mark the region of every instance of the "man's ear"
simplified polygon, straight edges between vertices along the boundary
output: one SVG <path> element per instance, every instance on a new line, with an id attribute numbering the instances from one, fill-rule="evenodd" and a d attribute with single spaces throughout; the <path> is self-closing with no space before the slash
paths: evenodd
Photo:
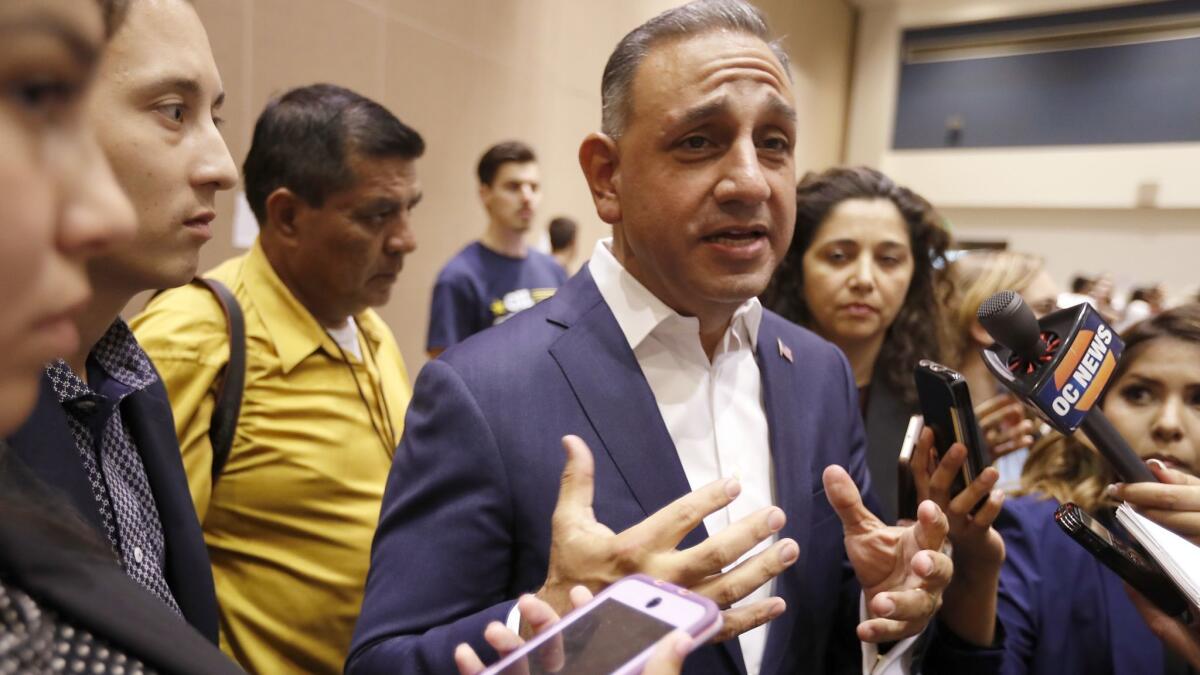
<path id="1" fill-rule="evenodd" d="M 299 237 L 298 213 L 305 205 L 299 196 L 288 189 L 280 187 L 269 194 L 266 200 L 266 212 L 267 226 L 283 240 L 293 241 Z"/>
<path id="2" fill-rule="evenodd" d="M 579 150 L 579 162 L 593 198 L 598 216 L 606 223 L 613 224 L 621 222 L 621 210 L 619 196 L 619 155 L 616 142 L 611 138 L 601 133 L 592 133 L 585 138 Z"/>

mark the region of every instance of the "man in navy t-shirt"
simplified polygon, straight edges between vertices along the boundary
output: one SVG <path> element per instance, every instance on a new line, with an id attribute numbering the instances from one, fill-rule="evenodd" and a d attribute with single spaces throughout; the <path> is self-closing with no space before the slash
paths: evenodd
<path id="1" fill-rule="evenodd" d="M 427 347 L 430 357 L 435 358 L 447 348 L 551 296 L 566 279 L 566 273 L 551 256 L 529 248 L 525 240 L 540 201 L 540 175 L 535 155 L 530 147 L 518 140 L 496 144 L 486 151 L 478 164 L 479 194 L 489 218 L 484 235 L 455 255 L 439 273 L 433 292 Z"/>

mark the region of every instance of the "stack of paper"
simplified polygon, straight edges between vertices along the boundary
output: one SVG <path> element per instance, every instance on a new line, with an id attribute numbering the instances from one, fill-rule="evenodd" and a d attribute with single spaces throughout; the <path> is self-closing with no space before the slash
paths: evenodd
<path id="1" fill-rule="evenodd" d="M 1200 548 L 1178 535 L 1139 514 L 1129 504 L 1121 504 L 1117 510 L 1117 519 L 1122 525 L 1146 550 L 1194 606 L 1200 606 Z"/>

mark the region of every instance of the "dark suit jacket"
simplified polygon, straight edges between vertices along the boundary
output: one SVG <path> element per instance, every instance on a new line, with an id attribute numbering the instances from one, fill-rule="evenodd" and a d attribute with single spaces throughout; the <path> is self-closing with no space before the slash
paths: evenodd
<path id="1" fill-rule="evenodd" d="M 102 535 L 94 535 L 94 543 L 88 542 L 86 527 L 60 493 L 49 490 L 15 457 L 7 457 L 0 441 L 0 543 L 0 572 L 6 583 L 25 592 L 45 608 L 53 609 L 62 619 L 74 627 L 88 630 L 116 649 L 163 673 L 214 675 L 242 672 L 210 642 L 177 616 L 160 601 L 129 578 L 113 559 L 104 555 Z"/>
<path id="2" fill-rule="evenodd" d="M 1059 502 L 1030 495 L 1008 499 L 995 525 L 1005 539 L 1007 556 L 1002 571 L 998 612 L 1006 634 L 1006 649 L 1003 672 L 1007 675 L 1027 674 L 1040 675 L 1162 675 L 1164 671 L 1164 650 L 1124 592 L 1122 581 L 1061 530 L 1052 518 Z"/>
<path id="3" fill-rule="evenodd" d="M 880 367 L 876 367 L 868 389 L 865 425 L 867 438 L 867 461 L 872 479 L 872 489 L 880 508 L 880 514 L 885 522 L 894 523 L 897 517 L 899 468 L 898 459 L 910 416 L 920 411 L 906 404 L 900 394 L 884 383 Z"/>
<path id="4" fill-rule="evenodd" d="M 596 456 L 594 515 L 615 532 L 629 528 L 691 489 L 653 395 L 615 319 L 585 267 L 550 300 L 460 344 L 425 366 L 417 381 L 402 440 L 389 477 L 362 610 L 347 665 L 348 673 L 453 673 L 453 646 L 464 641 L 489 655 L 481 637 L 487 622 L 504 619 L 519 594 L 540 588 L 547 570 L 551 519 L 565 457 L 559 441 L 564 434 L 579 434 Z M 827 464 L 845 465 L 864 493 L 869 486 L 862 427 L 849 365 L 834 346 L 766 311 L 757 341 L 778 501 L 789 517 L 780 535 L 798 541 L 801 559 L 778 579 L 775 592 L 788 602 L 788 611 L 771 625 L 761 672 L 861 672 L 861 654 L 855 634 L 859 589 L 845 556 L 841 523 L 824 496 L 820 473 Z M 738 673 L 745 669 L 736 639 L 703 647 L 688 659 L 688 673 Z M 707 536 L 701 525 L 680 546 L 692 546 Z M 779 355 L 779 339 L 795 354 L 794 364 Z"/>
<path id="5" fill-rule="evenodd" d="M 165 578 L 187 622 L 216 645 L 218 638 L 217 605 L 209 558 L 184 471 L 168 398 L 160 381 L 125 397 L 121 404 L 121 415 L 131 434 L 144 465 L 162 525 L 165 544 Z M 77 511 L 99 532 L 103 532 L 99 512 L 69 426 L 66 414 L 44 374 L 37 405 L 31 418 L 8 440 L 17 457 L 43 482 L 63 492 Z"/>

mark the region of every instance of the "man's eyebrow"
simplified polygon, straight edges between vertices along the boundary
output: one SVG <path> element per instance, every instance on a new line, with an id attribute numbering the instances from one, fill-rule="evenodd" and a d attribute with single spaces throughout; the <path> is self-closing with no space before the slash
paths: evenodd
<path id="1" fill-rule="evenodd" d="M 411 208 L 421 201 L 423 197 L 423 192 L 415 195 L 411 198 L 407 200 L 393 196 L 381 197 L 367 200 L 360 206 L 361 211 L 368 212 L 378 211 L 382 209 Z"/>
<path id="2" fill-rule="evenodd" d="M 688 127 L 701 122 L 719 114 L 729 106 L 728 96 L 723 96 L 693 108 L 683 113 L 677 124 L 682 127 Z M 797 122 L 797 113 L 793 107 L 780 98 L 773 96 L 768 100 L 768 108 L 772 114 L 784 117 L 793 124 Z"/>
<path id="3" fill-rule="evenodd" d="M 677 127 L 689 127 L 716 116 L 728 107 L 728 100 L 727 96 L 723 96 L 692 108 L 684 112 L 676 123 Z"/>
<path id="4" fill-rule="evenodd" d="M 794 107 L 778 97 L 772 96 L 769 101 L 768 106 L 771 112 L 784 117 L 794 124 L 798 121 L 797 113 Z"/>
<path id="5" fill-rule="evenodd" d="M 95 42 L 88 39 L 71 26 L 51 16 L 38 16 L 27 19 L 0 23 L 0 38 L 7 39 L 13 36 L 29 32 L 35 32 L 49 35 L 63 43 L 81 67 L 91 67 L 98 61 L 101 47 Z"/>
<path id="6" fill-rule="evenodd" d="M 198 80 L 190 77 L 170 75 L 151 81 L 139 88 L 143 93 L 150 93 L 164 91 L 171 91 L 180 92 L 193 97 L 198 97 L 203 93 L 203 88 Z M 212 107 L 220 107 L 225 101 L 226 92 L 222 91 L 213 100 Z"/>

